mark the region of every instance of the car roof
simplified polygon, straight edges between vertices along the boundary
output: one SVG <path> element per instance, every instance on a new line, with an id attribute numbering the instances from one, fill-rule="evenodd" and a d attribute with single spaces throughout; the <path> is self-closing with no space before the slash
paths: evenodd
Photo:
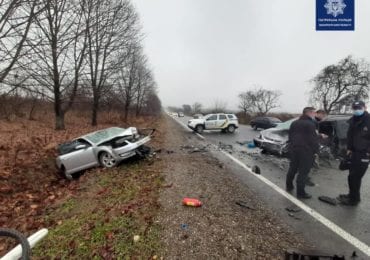
<path id="1" fill-rule="evenodd" d="M 95 144 L 99 144 L 109 140 L 117 136 L 121 136 L 130 135 L 130 131 L 126 133 L 125 132 L 130 128 L 126 129 L 118 127 L 112 127 L 93 132 L 80 137 L 80 138 L 77 139 L 84 139 L 91 143 Z"/>
<path id="2" fill-rule="evenodd" d="M 329 115 L 320 122 L 330 121 L 333 121 L 348 120 L 351 118 L 351 115 Z"/>

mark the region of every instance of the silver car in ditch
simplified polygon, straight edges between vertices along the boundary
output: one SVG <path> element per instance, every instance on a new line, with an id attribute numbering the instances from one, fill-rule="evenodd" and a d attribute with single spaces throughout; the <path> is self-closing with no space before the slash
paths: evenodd
<path id="1" fill-rule="evenodd" d="M 109 128 L 90 133 L 58 146 L 58 151 L 59 155 L 56 159 L 56 165 L 58 169 L 66 178 L 71 179 L 73 178 L 73 174 L 92 167 L 100 166 L 108 168 L 116 166 L 120 161 L 142 153 L 145 148 L 143 145 L 150 141 L 153 130 L 147 135 L 141 135 L 136 127 L 130 127 L 126 129 L 117 127 Z"/>

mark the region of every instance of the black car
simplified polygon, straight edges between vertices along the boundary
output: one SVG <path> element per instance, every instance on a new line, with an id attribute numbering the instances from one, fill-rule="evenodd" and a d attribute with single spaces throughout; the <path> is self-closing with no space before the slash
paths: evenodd
<path id="1" fill-rule="evenodd" d="M 280 123 L 281 123 L 281 120 L 277 118 L 271 117 L 257 117 L 250 122 L 251 127 L 256 130 L 259 128 L 264 129 L 275 127 Z"/>
<path id="2" fill-rule="evenodd" d="M 318 126 L 318 132 L 327 135 L 328 139 L 322 139 L 321 142 L 320 155 L 324 155 L 328 150 L 334 157 L 342 157 L 346 152 L 347 133 L 349 125 L 348 122 L 351 116 L 347 115 L 330 115 L 320 122 Z M 288 134 L 291 123 L 298 119 L 295 118 L 278 125 L 277 127 L 261 131 L 258 137 L 254 138 L 254 142 L 256 146 L 261 148 L 264 151 L 268 153 L 282 155 L 287 155 L 288 150 Z"/>

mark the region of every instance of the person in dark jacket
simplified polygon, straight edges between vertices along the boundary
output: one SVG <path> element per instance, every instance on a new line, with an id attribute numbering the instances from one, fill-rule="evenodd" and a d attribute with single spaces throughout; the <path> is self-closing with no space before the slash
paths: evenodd
<path id="1" fill-rule="evenodd" d="M 286 179 L 286 190 L 290 192 L 294 189 L 293 181 L 297 172 L 298 174 L 296 179 L 297 189 L 297 198 L 307 199 L 312 198 L 310 194 L 306 193 L 305 188 L 306 180 L 314 161 L 314 154 L 318 153 L 319 145 L 319 138 L 316 132 L 316 128 L 315 115 L 316 115 L 315 108 L 311 107 L 304 108 L 302 116 L 297 120 L 293 122 L 289 130 L 289 143 L 290 165 Z"/>
<path id="2" fill-rule="evenodd" d="M 361 200 L 360 195 L 361 181 L 368 168 L 370 156 L 370 116 L 366 109 L 365 103 L 362 101 L 357 101 L 352 104 L 353 114 L 349 121 L 349 128 L 347 134 L 347 155 L 350 156 L 351 164 L 349 171 L 348 179 L 349 193 L 347 194 L 341 194 L 338 198 L 342 204 L 354 206 L 358 204 Z"/>

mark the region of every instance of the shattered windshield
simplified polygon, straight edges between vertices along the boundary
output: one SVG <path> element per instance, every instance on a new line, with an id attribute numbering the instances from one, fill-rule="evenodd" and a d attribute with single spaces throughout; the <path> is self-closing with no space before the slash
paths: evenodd
<path id="1" fill-rule="evenodd" d="M 94 132 L 85 136 L 84 137 L 84 138 L 93 143 L 99 143 L 103 141 L 114 137 L 120 134 L 125 130 L 124 128 L 112 127 L 113 128 L 109 128 Z"/>

